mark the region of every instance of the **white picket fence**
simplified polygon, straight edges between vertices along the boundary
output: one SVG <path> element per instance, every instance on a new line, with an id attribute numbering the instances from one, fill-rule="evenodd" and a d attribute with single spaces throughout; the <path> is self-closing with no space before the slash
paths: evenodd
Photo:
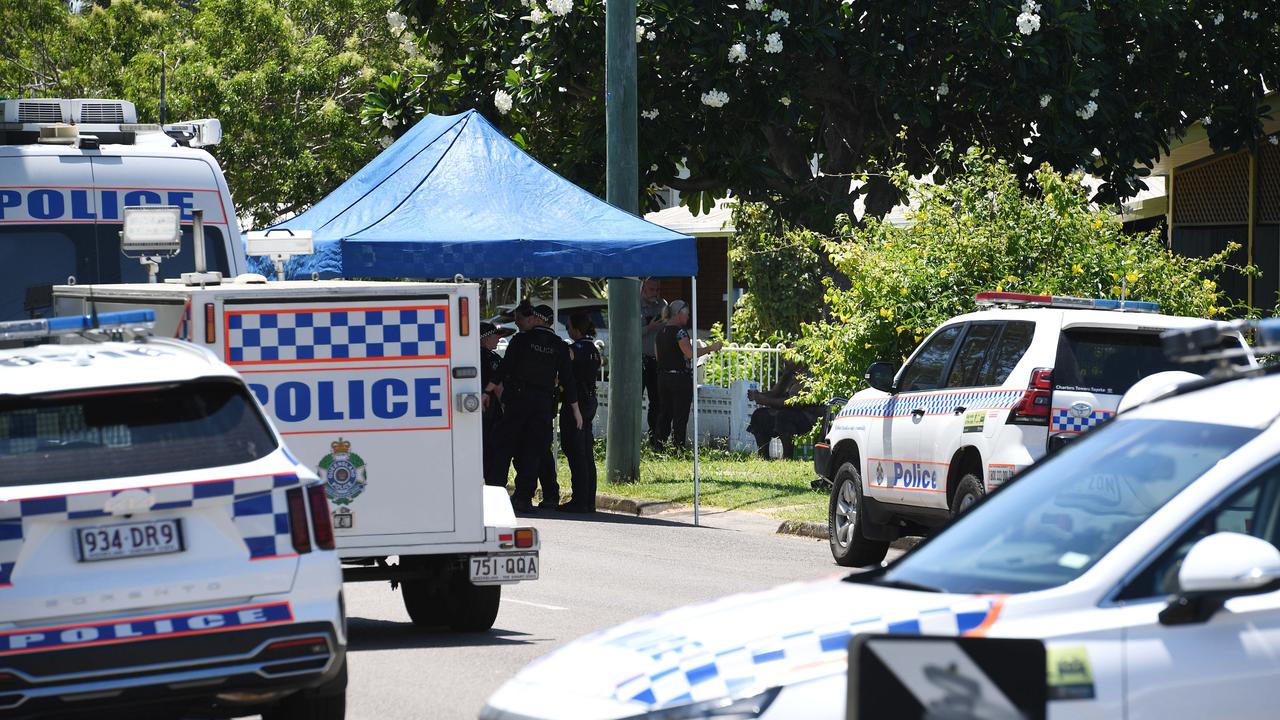
<path id="1" fill-rule="evenodd" d="M 781 374 L 783 357 L 788 348 L 780 344 L 775 346 L 766 343 L 761 345 L 747 344 L 728 344 L 719 351 L 700 358 L 699 368 L 700 372 L 699 383 L 727 388 L 736 380 L 750 380 L 765 388 L 771 388 Z"/>

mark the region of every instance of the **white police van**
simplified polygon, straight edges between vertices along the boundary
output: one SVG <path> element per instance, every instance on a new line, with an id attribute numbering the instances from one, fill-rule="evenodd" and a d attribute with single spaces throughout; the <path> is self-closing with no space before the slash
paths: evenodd
<path id="1" fill-rule="evenodd" d="M 850 566 L 879 563 L 896 537 L 927 534 L 1055 448 L 1113 417 L 1123 396 L 1139 379 L 1178 368 L 1202 375 L 1211 369 L 1212 361 L 1182 367 L 1163 356 L 1160 332 L 1203 324 L 1203 320 L 1159 314 L 1154 303 L 989 292 L 976 296 L 981 310 L 948 320 L 927 337 L 901 369 L 887 362 L 875 362 L 866 373 L 870 388 L 855 394 L 824 426 L 815 450 L 815 472 L 833 483 L 829 505 L 829 545 L 838 564 Z M 1236 362 L 1252 363 L 1239 335 L 1226 340 L 1244 353 Z"/>
<path id="2" fill-rule="evenodd" d="M 289 451 L 324 480 L 347 581 L 389 580 L 402 587 L 405 607 L 416 624 L 470 631 L 490 629 L 499 610 L 502 585 L 538 579 L 540 542 L 534 527 L 518 526 L 505 488 L 484 486 L 482 470 L 478 289 L 476 284 L 325 280 L 264 282 L 253 274 L 233 281 L 204 284 L 75 285 L 55 287 L 55 304 L 62 314 L 154 308 L 159 333 L 181 337 L 203 346 L 239 372 L 288 443 Z"/>
<path id="3" fill-rule="evenodd" d="M 342 718 L 345 706 L 346 642 L 339 564 L 322 484 L 287 451 L 236 372 L 203 348 L 175 340 L 149 338 L 144 330 L 155 318 L 148 310 L 135 312 L 0 323 L 0 675 L 0 715 L 6 717 L 141 716 L 155 710 L 228 716 L 259 712 L 271 717 Z"/>
<path id="4" fill-rule="evenodd" d="M 733 718 L 840 720 L 846 718 L 846 657 L 851 638 L 868 633 L 1037 639 L 1045 644 L 1048 719 L 1260 719 L 1275 718 L 1280 693 L 1280 373 L 1254 377 L 1182 387 L 1178 395 L 1126 412 L 1024 472 L 906 555 L 884 568 L 819 582 L 794 584 L 662 613 L 584 637 L 527 667 L 490 698 L 483 720 L 559 720 Z M 1280 348 L 1280 324 L 1261 326 L 1271 353 Z M 1235 328 L 1207 344 L 1236 340 Z M 925 717 L 975 717 L 942 713 Z"/>
<path id="5" fill-rule="evenodd" d="M 234 205 L 220 166 L 204 148 L 221 142 L 221 125 L 213 119 L 167 125 L 137 123 L 136 107 L 127 101 L 104 99 L 32 99 L 0 100 L 0 321 L 47 314 L 51 285 L 67 283 L 70 276 L 80 283 L 146 282 L 146 269 L 136 260 L 122 256 L 119 235 L 126 206 L 169 205 L 180 208 L 184 234 L 180 253 L 163 264 L 167 274 L 173 278 L 196 267 L 191 231 L 192 211 L 203 210 L 208 267 L 230 278 L 245 271 L 246 265 Z"/>

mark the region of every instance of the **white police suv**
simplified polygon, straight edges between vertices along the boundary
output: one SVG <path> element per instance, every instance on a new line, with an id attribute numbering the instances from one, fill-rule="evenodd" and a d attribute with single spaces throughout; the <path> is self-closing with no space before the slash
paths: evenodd
<path id="1" fill-rule="evenodd" d="M 674 610 L 584 637 L 526 668 L 493 695 L 481 716 L 487 720 L 621 718 L 676 720 L 696 718 L 845 719 L 847 648 L 852 637 L 865 633 L 1028 638 L 1043 641 L 1047 652 L 1047 716 L 1051 719 L 1274 718 L 1280 703 L 1280 381 L 1279 373 L 1204 387 L 1134 409 L 1036 464 L 906 555 L 884 568 L 819 582 L 795 584 Z"/>
<path id="2" fill-rule="evenodd" d="M 342 718 L 345 706 L 345 638 L 340 573 L 323 485 L 289 453 L 236 373 L 202 348 L 179 341 L 147 338 L 139 329 L 155 319 L 152 310 L 0 323 L 0 507 L 0 716 L 37 717 L 198 712 L 222 716 L 261 712 L 268 717 Z"/>
<path id="3" fill-rule="evenodd" d="M 1161 331 L 1204 324 L 1204 320 L 1158 314 L 1154 303 L 1043 296 L 991 292 L 977 295 L 980 311 L 955 317 L 932 332 L 900 370 L 888 362 L 875 362 L 866 373 L 870 388 L 855 394 L 834 417 L 827 420 L 815 449 L 815 472 L 833 483 L 829 504 L 829 533 L 831 552 L 839 564 L 849 566 L 879 563 L 885 556 L 891 541 L 901 536 L 927 534 L 1054 448 L 1113 417 L 1124 393 L 1141 378 L 1176 368 L 1203 375 L 1213 364 L 1174 365 L 1161 351 Z M 1241 349 L 1240 337 L 1225 340 Z"/>

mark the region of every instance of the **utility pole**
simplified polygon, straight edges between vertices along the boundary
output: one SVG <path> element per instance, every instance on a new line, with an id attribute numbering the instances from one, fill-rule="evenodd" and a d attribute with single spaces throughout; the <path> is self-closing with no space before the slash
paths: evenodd
<path id="1" fill-rule="evenodd" d="M 609 482 L 631 482 L 639 479 L 642 371 L 640 338 L 639 283 L 635 278 L 610 278 L 609 283 L 609 406 L 607 430 L 606 473 Z M 606 83 L 607 201 L 635 215 L 639 209 L 637 124 L 636 0 L 609 0 L 606 4 Z"/>

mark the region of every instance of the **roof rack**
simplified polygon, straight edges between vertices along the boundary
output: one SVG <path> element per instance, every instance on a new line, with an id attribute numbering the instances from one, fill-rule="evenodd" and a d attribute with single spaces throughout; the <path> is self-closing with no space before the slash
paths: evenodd
<path id="1" fill-rule="evenodd" d="M 1226 349 L 1220 347 L 1222 341 L 1245 331 L 1253 331 L 1256 340 L 1250 351 L 1255 355 L 1259 354 L 1280 352 L 1280 318 L 1246 319 L 1231 321 L 1212 321 L 1193 327 L 1168 330 L 1160 335 L 1165 354 L 1171 359 L 1188 363 L 1209 360 L 1227 360 L 1247 355 L 1251 352 L 1243 347 Z"/>
<path id="2" fill-rule="evenodd" d="M 91 331 L 103 331 L 117 333 L 130 333 L 136 336 L 148 336 L 155 322 L 155 311 L 150 309 L 135 310 L 76 316 L 69 316 L 40 319 L 0 322 L 0 341 L 8 341 L 42 339 L 83 333 Z"/>
<path id="3" fill-rule="evenodd" d="M 1066 296 L 1041 295 L 1009 292 L 980 292 L 974 297 L 979 307 L 1045 307 L 1071 309 L 1105 310 L 1156 313 L 1160 311 L 1159 303 L 1130 300 L 1095 299 Z"/>

